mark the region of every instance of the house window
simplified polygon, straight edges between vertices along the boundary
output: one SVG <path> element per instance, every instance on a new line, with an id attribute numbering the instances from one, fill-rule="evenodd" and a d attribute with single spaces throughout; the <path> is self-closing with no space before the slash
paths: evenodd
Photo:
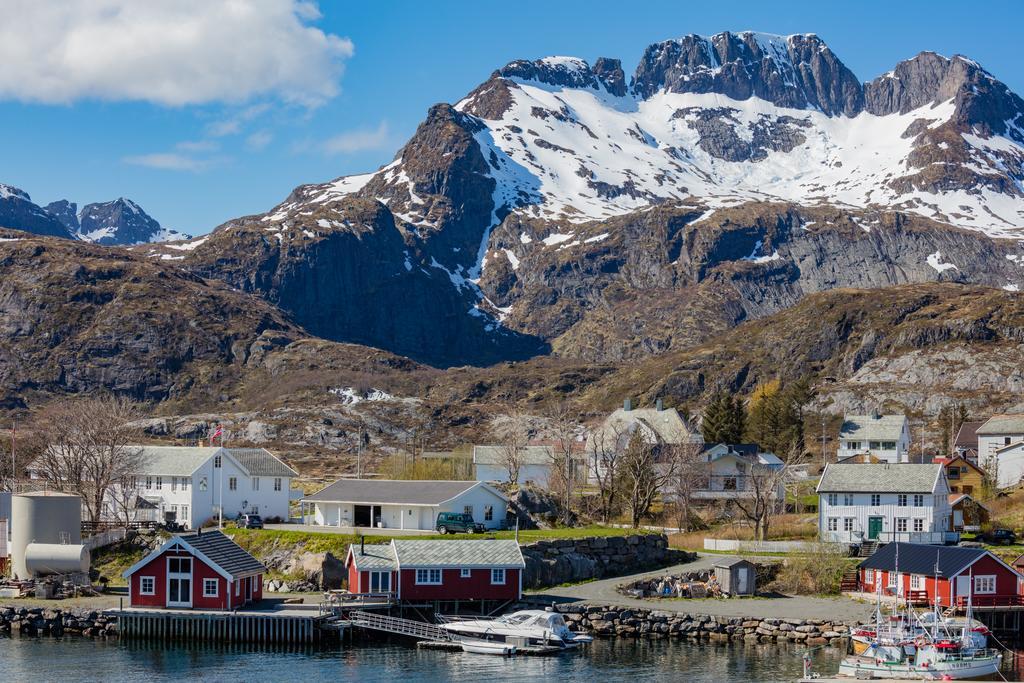
<path id="1" fill-rule="evenodd" d="M 867 584 L 874 584 L 874 569 L 865 569 L 864 582 Z"/>
<path id="2" fill-rule="evenodd" d="M 181 505 L 181 522 L 187 524 L 188 520 L 189 506 L 187 505 Z"/>
<path id="3" fill-rule="evenodd" d="M 152 476 L 147 476 L 146 478 L 146 482 L 145 486 L 146 490 L 152 490 L 153 480 Z"/>
<path id="4" fill-rule="evenodd" d="M 1004 445 L 1010 445 L 1011 441 L 1011 437 L 1004 437 Z"/>
<path id="5" fill-rule="evenodd" d="M 885 450 L 895 450 L 896 446 L 896 442 L 892 442 L 891 441 L 887 442 L 882 442 L 882 449 Z"/>
<path id="6" fill-rule="evenodd" d="M 219 469 L 222 465 L 222 457 L 221 455 L 217 455 L 214 459 L 214 467 Z"/>
<path id="7" fill-rule="evenodd" d="M 915 494 L 913 499 L 914 507 L 924 507 L 924 494 Z"/>
<path id="8" fill-rule="evenodd" d="M 415 583 L 419 585 L 440 585 L 442 582 L 442 573 L 440 569 L 427 568 L 429 569 L 416 569 L 416 578 Z"/>
<path id="9" fill-rule="evenodd" d="M 854 505 L 854 494 L 850 493 L 844 493 L 844 506 L 850 506 Z"/>
<path id="10" fill-rule="evenodd" d="M 162 488 L 162 476 L 157 476 L 155 479 L 155 489 L 157 490 L 161 490 Z"/>
<path id="11" fill-rule="evenodd" d="M 493 520 L 493 506 L 489 505 L 484 506 L 484 520 L 489 521 Z"/>
<path id="12" fill-rule="evenodd" d="M 460 573 L 460 578 L 470 578 L 473 571 L 469 568 L 461 568 Z"/>
<path id="13" fill-rule="evenodd" d="M 915 518 L 913 521 L 913 528 L 914 532 L 924 532 L 924 518 Z"/>
<path id="14" fill-rule="evenodd" d="M 882 443 L 878 441 L 871 441 L 869 447 L 871 449 L 877 450 L 882 448 Z"/>
<path id="15" fill-rule="evenodd" d="M 973 494 L 973 486 L 969 485 L 964 485 L 962 488 L 963 493 L 969 495 Z"/>
<path id="16" fill-rule="evenodd" d="M 838 518 L 832 517 L 828 519 L 828 531 L 837 531 L 838 527 Z"/>
<path id="17" fill-rule="evenodd" d="M 279 477 L 275 478 L 274 479 L 273 491 L 281 491 L 282 489 L 282 479 Z"/>
<path id="18" fill-rule="evenodd" d="M 851 441 L 847 442 L 847 448 L 851 450 L 855 450 L 860 448 L 860 442 L 858 441 Z"/>
<path id="19" fill-rule="evenodd" d="M 370 591 L 374 593 L 385 593 L 390 591 L 391 579 L 391 571 L 374 571 L 370 573 Z"/>
<path id="20" fill-rule="evenodd" d="M 948 470 L 947 474 L 949 479 L 959 479 L 960 475 L 960 468 L 956 467 L 953 467 Z"/>
<path id="21" fill-rule="evenodd" d="M 996 575 L 980 575 L 974 577 L 974 592 L 977 594 L 992 594 L 996 593 Z"/>
<path id="22" fill-rule="evenodd" d="M 910 581 L 910 590 L 924 590 L 924 578 L 922 575 L 912 574 Z"/>
<path id="23" fill-rule="evenodd" d="M 850 532 L 854 530 L 854 524 L 855 520 L 854 518 L 846 517 L 844 520 L 844 531 Z"/>
<path id="24" fill-rule="evenodd" d="M 138 489 L 138 480 L 136 476 L 132 476 L 130 479 L 129 485 L 132 490 L 134 490 Z"/>
<path id="25" fill-rule="evenodd" d="M 828 496 L 828 504 L 831 506 L 836 506 L 838 503 L 838 494 L 834 493 L 830 493 Z"/>
<path id="26" fill-rule="evenodd" d="M 259 485 L 260 481 L 258 477 L 254 477 L 252 480 L 252 490 L 255 491 L 259 491 Z"/>
<path id="27" fill-rule="evenodd" d="M 908 518 L 896 518 L 896 532 L 907 532 L 908 528 Z"/>
<path id="28" fill-rule="evenodd" d="M 208 487 L 207 477 L 202 477 L 199 483 L 199 487 L 200 491 L 206 491 Z"/>
<path id="29" fill-rule="evenodd" d="M 897 585 L 897 573 L 889 570 L 887 577 L 887 586 L 890 588 L 895 588 Z"/>
<path id="30" fill-rule="evenodd" d="M 902 507 L 906 507 L 908 502 L 908 494 L 898 494 L 897 500 L 898 506 Z"/>
<path id="31" fill-rule="evenodd" d="M 177 486 L 178 478 L 176 477 L 172 477 L 171 480 L 171 491 L 173 492 L 177 491 Z"/>
<path id="32" fill-rule="evenodd" d="M 181 480 L 181 487 L 182 491 L 187 491 L 189 486 L 189 478 L 183 477 Z"/>
<path id="33" fill-rule="evenodd" d="M 240 595 L 241 585 L 241 581 L 237 579 L 234 583 L 235 589 L 235 595 L 236 597 Z"/>
<path id="34" fill-rule="evenodd" d="M 881 494 L 871 494 L 870 502 L 871 506 L 879 506 L 881 503 Z"/>
<path id="35" fill-rule="evenodd" d="M 503 568 L 496 568 L 491 570 L 491 584 L 496 585 L 501 585 L 505 584 L 506 578 L 506 570 Z"/>
<path id="36" fill-rule="evenodd" d="M 237 478 L 235 477 L 229 477 L 229 491 L 233 491 L 237 490 Z"/>
<path id="37" fill-rule="evenodd" d="M 218 579 L 210 579 L 208 578 L 203 580 L 203 597 L 214 598 L 218 596 Z"/>
<path id="38" fill-rule="evenodd" d="M 140 577 L 140 595 L 155 595 L 155 577 L 151 576 Z"/>
<path id="39" fill-rule="evenodd" d="M 464 508 L 464 514 L 471 515 L 472 517 L 473 511 L 473 506 L 471 505 L 465 505 Z"/>

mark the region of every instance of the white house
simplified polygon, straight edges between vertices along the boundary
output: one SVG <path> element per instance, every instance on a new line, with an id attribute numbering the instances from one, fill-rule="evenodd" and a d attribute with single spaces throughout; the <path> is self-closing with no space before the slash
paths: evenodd
<path id="1" fill-rule="evenodd" d="M 268 451 L 260 448 L 186 447 L 180 446 L 129 446 L 134 451 L 138 451 L 139 464 L 126 489 L 116 486 L 108 493 L 102 518 L 110 520 L 163 521 L 165 513 L 174 513 L 177 521 L 187 528 L 193 528 L 219 516 L 222 505 L 224 520 L 233 519 L 243 513 L 259 514 L 265 518 L 289 519 L 289 486 L 297 473 Z M 30 467 L 35 478 L 45 478 L 41 472 Z"/>
<path id="2" fill-rule="evenodd" d="M 846 415 L 840 431 L 838 457 L 840 461 L 854 456 L 867 454 L 883 462 L 896 463 L 909 463 L 910 437 L 909 423 L 906 416 L 901 414 L 887 415 L 874 413 L 867 415 Z"/>
<path id="3" fill-rule="evenodd" d="M 564 458 L 557 456 L 553 446 L 545 444 L 530 444 L 520 448 L 517 455 L 519 467 L 517 484 L 532 483 L 544 488 L 548 487 L 552 480 L 552 467 L 563 462 Z M 488 482 L 507 482 L 509 477 L 507 461 L 507 452 L 504 447 L 492 445 L 478 445 L 473 447 L 472 460 L 474 477 L 477 481 Z M 583 453 L 574 448 L 570 459 L 573 481 L 585 481 L 587 476 L 586 460 Z"/>
<path id="4" fill-rule="evenodd" d="M 979 465 L 989 473 L 994 474 L 998 487 L 1005 488 L 1017 485 L 1024 477 L 1024 414 L 999 414 L 991 417 L 977 429 Z"/>
<path id="5" fill-rule="evenodd" d="M 817 488 L 819 499 L 819 532 L 821 540 L 829 542 L 858 543 L 866 541 L 944 544 L 950 527 L 952 513 L 949 501 L 949 488 L 942 464 L 854 464 L 834 463 L 827 464 Z"/>
<path id="6" fill-rule="evenodd" d="M 707 464 L 707 474 L 700 479 L 692 497 L 699 500 L 723 500 L 751 495 L 754 483 L 753 477 L 760 468 L 775 470 L 784 467 L 784 463 L 774 454 L 760 451 L 756 444 L 715 444 L 705 446 L 702 452 L 703 459 Z M 784 493 L 784 482 L 778 480 L 776 488 L 776 499 L 781 500 Z"/>
<path id="7" fill-rule="evenodd" d="M 349 527 L 372 527 L 417 530 L 434 530 L 437 515 L 442 512 L 470 513 L 474 520 L 489 528 L 501 528 L 505 523 L 508 500 L 501 492 L 482 482 L 473 481 L 372 480 L 368 479 L 340 479 L 316 493 L 302 499 L 303 509 L 312 508 L 312 515 L 304 515 L 308 523 L 326 526 Z"/>

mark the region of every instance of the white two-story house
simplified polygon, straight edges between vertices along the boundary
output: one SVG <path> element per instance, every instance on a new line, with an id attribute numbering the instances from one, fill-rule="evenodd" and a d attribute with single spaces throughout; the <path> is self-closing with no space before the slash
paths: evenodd
<path id="1" fill-rule="evenodd" d="M 822 541 L 858 544 L 866 541 L 887 542 L 898 541 L 916 543 L 939 544 L 945 543 L 951 528 L 950 523 L 952 513 L 949 502 L 949 488 L 942 464 L 853 464 L 835 463 L 827 464 L 817 488 L 819 499 L 819 535 Z"/>
<path id="2" fill-rule="evenodd" d="M 879 461 L 893 463 L 909 463 L 910 441 L 911 443 L 909 424 L 906 416 L 901 414 L 883 415 L 876 412 L 868 415 L 846 415 L 840 430 L 838 456 L 839 461 L 860 455 L 868 455 Z"/>
<path id="3" fill-rule="evenodd" d="M 138 461 L 135 473 L 123 484 L 114 485 L 106 496 L 102 517 L 106 521 L 164 521 L 166 513 L 174 513 L 175 519 L 187 528 L 194 528 L 209 520 L 217 520 L 223 507 L 223 520 L 235 519 L 241 513 L 259 514 L 265 518 L 289 519 L 290 485 L 297 473 L 267 450 L 260 448 L 189 447 L 183 446 L 129 446 L 130 457 Z M 45 473 L 30 466 L 34 478 L 45 478 Z"/>
<path id="4" fill-rule="evenodd" d="M 1024 414 L 998 414 L 991 417 L 976 430 L 978 442 L 978 464 L 989 473 L 993 474 L 998 488 L 1007 488 L 1019 484 L 1024 478 Z"/>

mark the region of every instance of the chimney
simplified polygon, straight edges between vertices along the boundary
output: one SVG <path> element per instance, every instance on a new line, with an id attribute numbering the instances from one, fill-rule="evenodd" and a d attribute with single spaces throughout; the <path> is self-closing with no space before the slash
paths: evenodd
<path id="1" fill-rule="evenodd" d="M 201 536 L 202 534 L 202 526 L 199 526 L 197 530 L 197 536 Z"/>
<path id="2" fill-rule="evenodd" d="M 656 410 L 660 412 L 664 410 L 663 398 L 659 398 L 657 399 L 656 400 Z"/>
<path id="3" fill-rule="evenodd" d="M 623 410 L 628 412 L 632 410 L 632 402 L 630 398 L 626 398 L 624 401 L 623 406 Z"/>
<path id="4" fill-rule="evenodd" d="M 365 555 L 365 536 L 361 534 L 360 539 L 360 555 Z"/>

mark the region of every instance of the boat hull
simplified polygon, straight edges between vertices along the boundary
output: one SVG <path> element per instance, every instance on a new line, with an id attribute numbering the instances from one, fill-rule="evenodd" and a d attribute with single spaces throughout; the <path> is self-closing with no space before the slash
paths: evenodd
<path id="1" fill-rule="evenodd" d="M 996 657 L 933 663 L 927 667 L 906 663 L 879 663 L 875 660 L 866 658 L 862 659 L 849 658 L 840 663 L 839 676 L 853 678 L 869 676 L 882 679 L 909 680 L 978 680 L 998 674 L 1001 658 Z"/>

